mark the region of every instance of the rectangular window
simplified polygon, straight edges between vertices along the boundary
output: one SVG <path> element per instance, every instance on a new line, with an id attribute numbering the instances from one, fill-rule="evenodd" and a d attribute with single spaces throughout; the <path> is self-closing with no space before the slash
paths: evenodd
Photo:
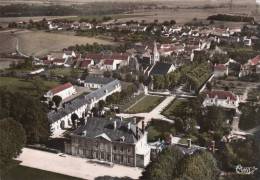
<path id="1" fill-rule="evenodd" d="M 123 163 L 123 155 L 121 155 L 120 159 L 120 163 Z"/>
<path id="2" fill-rule="evenodd" d="M 104 157 L 104 152 L 101 152 L 101 158 L 103 161 Z"/>
<path id="3" fill-rule="evenodd" d="M 111 157 L 108 153 L 107 157 L 107 161 L 110 161 L 111 159 Z"/>

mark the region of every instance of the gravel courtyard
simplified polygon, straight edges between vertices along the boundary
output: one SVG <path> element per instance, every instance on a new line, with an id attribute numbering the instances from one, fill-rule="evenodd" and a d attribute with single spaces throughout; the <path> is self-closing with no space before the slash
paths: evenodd
<path id="1" fill-rule="evenodd" d="M 124 177 L 126 176 L 131 178 L 136 179 L 141 176 L 142 170 L 141 168 L 136 168 L 118 165 L 115 165 L 112 167 L 101 165 L 95 163 L 87 162 L 89 159 L 85 159 L 67 155 L 61 156 L 60 155 L 42 151 L 27 148 L 23 148 L 21 155 L 16 160 L 22 161 L 21 165 L 49 171 L 67 175 L 86 179 L 93 180 L 97 177 L 101 176 Z"/>

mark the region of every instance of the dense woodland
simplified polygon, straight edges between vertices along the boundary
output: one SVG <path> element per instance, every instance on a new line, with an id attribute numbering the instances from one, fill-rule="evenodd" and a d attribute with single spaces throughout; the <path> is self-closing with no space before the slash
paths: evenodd
<path id="1" fill-rule="evenodd" d="M 216 14 L 218 15 L 213 15 L 208 17 L 207 19 L 210 20 L 226 21 L 241 22 L 253 22 L 254 20 L 254 18 L 249 16 L 240 16 L 236 15 L 220 14 Z"/>

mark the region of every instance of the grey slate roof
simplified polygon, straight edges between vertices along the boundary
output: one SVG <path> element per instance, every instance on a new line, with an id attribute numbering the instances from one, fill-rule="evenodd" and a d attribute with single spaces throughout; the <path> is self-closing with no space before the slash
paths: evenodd
<path id="1" fill-rule="evenodd" d="M 57 121 L 63 117 L 73 112 L 83 106 L 91 103 L 91 99 L 95 98 L 98 99 L 102 97 L 106 94 L 106 89 L 108 93 L 114 90 L 116 85 L 120 85 L 120 81 L 116 80 L 113 81 L 94 91 L 86 95 L 83 95 L 79 96 L 72 100 L 63 104 L 63 107 L 56 112 L 57 111 L 52 111 L 47 114 L 49 122 L 52 123 L 56 122 Z"/>
<path id="2" fill-rule="evenodd" d="M 111 78 L 101 77 L 91 76 L 87 76 L 84 81 L 86 83 L 91 83 L 104 85 L 109 83 L 115 80 L 116 79 Z"/>
<path id="3" fill-rule="evenodd" d="M 143 135 L 143 133 L 139 127 L 136 133 L 136 125 L 132 123 L 129 124 L 130 125 L 130 129 L 128 129 L 128 124 L 129 122 L 122 120 L 118 118 L 109 119 L 103 118 L 88 118 L 87 121 L 86 125 L 80 127 L 73 132 L 72 135 L 80 135 L 80 136 L 89 138 L 93 139 L 98 137 L 103 134 L 104 135 L 108 137 L 112 142 L 121 142 L 119 141 L 129 144 L 135 144 L 138 140 L 138 135 L 140 139 Z M 114 128 L 114 122 L 116 122 L 116 128 Z M 121 140 L 122 137 L 124 137 L 124 141 Z"/>
<path id="4" fill-rule="evenodd" d="M 173 64 L 169 64 L 161 62 L 157 62 L 154 66 L 150 73 L 150 75 L 163 75 L 167 74 L 167 73 L 172 65 Z"/>

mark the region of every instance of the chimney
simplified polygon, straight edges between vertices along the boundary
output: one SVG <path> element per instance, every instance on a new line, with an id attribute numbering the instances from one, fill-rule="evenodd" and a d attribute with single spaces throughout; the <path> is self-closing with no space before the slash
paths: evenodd
<path id="1" fill-rule="evenodd" d="M 214 154 L 215 151 L 215 141 L 212 141 L 211 144 L 211 149 Z"/>
<path id="2" fill-rule="evenodd" d="M 136 124 L 136 117 L 134 117 L 133 120 L 134 120 L 134 124 Z"/>
<path id="3" fill-rule="evenodd" d="M 117 127 L 117 122 L 115 121 L 114 120 L 113 125 L 114 129 L 118 128 Z"/>
<path id="4" fill-rule="evenodd" d="M 131 125 L 130 121 L 127 125 L 128 130 L 130 131 L 131 129 Z"/>
<path id="5" fill-rule="evenodd" d="M 83 133 L 83 136 L 86 136 L 87 132 L 85 129 L 82 133 Z"/>
<path id="6" fill-rule="evenodd" d="M 139 139 L 138 126 L 136 124 L 136 135 L 137 141 Z"/>
<path id="7" fill-rule="evenodd" d="M 191 148 L 191 139 L 187 139 L 188 147 L 189 148 Z"/>
<path id="8" fill-rule="evenodd" d="M 142 131 L 144 134 L 145 128 L 144 121 L 142 121 Z"/>
<path id="9" fill-rule="evenodd" d="M 87 117 L 85 117 L 84 120 L 84 125 L 88 124 L 87 123 Z"/>

